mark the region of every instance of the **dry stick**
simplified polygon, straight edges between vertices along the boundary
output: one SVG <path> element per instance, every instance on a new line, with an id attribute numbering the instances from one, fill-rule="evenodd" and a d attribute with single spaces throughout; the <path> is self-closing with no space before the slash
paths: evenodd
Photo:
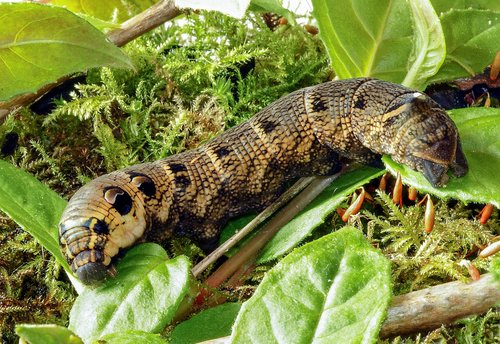
<path id="1" fill-rule="evenodd" d="M 174 0 L 165 0 L 157 3 L 146 10 L 124 22 L 119 28 L 112 31 L 107 35 L 110 41 L 120 47 L 145 33 L 174 18 L 182 12 L 175 6 Z"/>
<path id="2" fill-rule="evenodd" d="M 306 177 L 300 179 L 273 203 L 260 213 L 249 223 L 205 258 L 192 269 L 192 274 L 197 277 L 211 264 L 223 255 L 237 243 L 273 214 L 280 208 L 290 201 L 294 197 L 314 180 L 316 177 Z"/>
<path id="3" fill-rule="evenodd" d="M 120 47 L 133 40 L 141 35 L 178 16 L 181 12 L 175 5 L 173 0 L 165 0 L 159 2 L 151 7 L 121 24 L 120 28 L 113 30 L 107 34 L 108 39 L 115 44 Z M 0 102 L 0 122 L 11 112 L 23 106 L 27 106 L 46 93 L 55 87 L 63 83 L 72 77 L 73 75 L 65 76 L 50 84 L 45 85 L 34 93 L 24 94 L 15 97 L 5 102 Z"/>
<path id="4" fill-rule="evenodd" d="M 344 172 L 340 172 L 334 175 L 326 177 L 315 177 L 313 181 L 296 197 L 267 223 L 261 231 L 253 238 L 238 252 L 228 260 L 204 282 L 209 286 L 215 288 L 219 286 L 237 270 L 241 266 L 245 264 L 250 260 L 255 258 L 259 251 L 276 233 L 283 226 L 288 222 L 330 184 L 334 180 Z"/>
<path id="5" fill-rule="evenodd" d="M 457 282 L 450 282 L 394 297 L 388 312 L 387 318 L 382 326 L 380 337 L 385 338 L 438 328 L 443 324 L 449 324 L 461 318 L 471 315 L 483 313 L 500 301 L 500 289 L 492 274 L 483 274 L 479 281 L 469 283 Z M 229 337 L 225 337 L 203 342 L 198 344 L 225 344 L 230 342 Z"/>
<path id="6" fill-rule="evenodd" d="M 484 274 L 478 281 L 469 283 L 455 281 L 394 297 L 388 312 L 388 316 L 382 327 L 380 336 L 383 338 L 415 332 L 434 329 L 469 315 L 483 313 L 500 301 L 500 289 L 492 274 Z"/>

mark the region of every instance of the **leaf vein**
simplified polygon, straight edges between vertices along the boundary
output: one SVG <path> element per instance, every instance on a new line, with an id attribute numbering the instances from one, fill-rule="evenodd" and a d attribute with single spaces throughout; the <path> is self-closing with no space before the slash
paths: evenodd
<path id="1" fill-rule="evenodd" d="M 389 16 L 390 11 L 393 5 L 393 0 L 390 0 L 383 18 L 381 24 L 381 29 L 378 36 L 376 38 L 370 59 L 364 74 L 366 74 L 363 76 L 371 76 L 372 69 L 374 65 L 375 61 L 375 57 L 377 54 L 378 48 L 383 40 L 382 38 L 386 27 Z"/>

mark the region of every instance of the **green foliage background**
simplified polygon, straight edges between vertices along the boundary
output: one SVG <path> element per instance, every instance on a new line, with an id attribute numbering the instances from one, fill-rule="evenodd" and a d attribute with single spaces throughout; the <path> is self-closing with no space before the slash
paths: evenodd
<path id="1" fill-rule="evenodd" d="M 135 70 L 103 69 L 89 71 L 86 84 L 80 84 L 69 102 L 56 100 L 57 108 L 48 115 L 38 115 L 26 108 L 9 118 L 0 126 L 0 143 L 11 131 L 19 134 L 19 144 L 14 154 L 3 158 L 34 175 L 60 194 L 67 197 L 87 181 L 101 174 L 142 161 L 150 161 L 197 146 L 227 128 L 248 118 L 270 102 L 298 88 L 326 81 L 330 72 L 321 41 L 301 28 L 285 26 L 271 32 L 261 17 L 251 17 L 244 22 L 214 13 L 189 16 L 183 26 L 174 24 L 167 28 L 139 38 L 127 45 L 125 51 L 134 63 Z M 62 268 L 26 233 L 19 229 L 6 215 L 0 217 L 0 328 L 2 341 L 14 341 L 13 324 L 22 322 L 67 324 L 68 313 L 75 296 Z M 192 255 L 199 255 L 199 250 L 182 239 L 173 243 L 172 251 Z"/>
<path id="2" fill-rule="evenodd" d="M 72 94 L 72 101 L 57 101 L 57 108 L 48 115 L 38 115 L 25 108 L 0 126 L 0 140 L 10 132 L 19 133 L 19 146 L 15 153 L 4 158 L 34 175 L 62 195 L 69 196 L 84 183 L 98 175 L 142 161 L 150 161 L 197 146 L 227 128 L 248 118 L 272 101 L 296 89 L 328 80 L 332 74 L 322 42 L 299 26 L 278 26 L 273 32 L 260 17 L 252 16 L 242 21 L 214 13 L 188 16 L 183 26 L 173 23 L 166 28 L 144 36 L 128 44 L 125 50 L 135 66 L 135 70 L 114 70 L 103 68 L 88 72 L 86 84 L 80 84 Z M 395 292 L 400 293 L 454 279 L 467 280 L 467 271 L 458 265 L 458 261 L 477 244 L 483 244 L 500 232 L 497 211 L 488 225 L 480 227 L 474 217 L 480 207 L 474 208 L 437 201 L 437 222 L 442 223 L 429 238 L 422 232 L 423 210 L 417 207 L 397 208 L 385 194 L 380 194 L 354 222 L 392 261 Z M 2 341 L 14 342 L 13 324 L 21 322 L 67 324 L 69 309 L 73 303 L 75 295 L 61 267 L 30 237 L 4 215 L 0 220 L 0 328 Z M 463 320 L 459 325 L 442 328 L 427 334 L 391 341 L 395 343 L 422 343 L 434 340 L 493 342 L 500 318 L 500 313 L 491 311 L 487 315 Z M 173 242 L 171 254 L 182 252 L 190 256 L 199 256 L 199 250 L 185 240 L 180 239 Z M 344 225 L 335 214 L 312 237 L 318 236 Z M 268 266 L 264 264 L 245 286 L 251 289 L 260 281 Z M 484 273 L 488 268 L 487 260 L 477 260 L 476 264 Z M 230 297 L 236 300 L 245 295 L 242 291 Z"/>

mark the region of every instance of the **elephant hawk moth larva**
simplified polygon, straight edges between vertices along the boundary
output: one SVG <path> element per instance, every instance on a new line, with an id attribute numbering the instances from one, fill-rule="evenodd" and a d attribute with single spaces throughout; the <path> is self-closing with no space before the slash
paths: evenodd
<path id="1" fill-rule="evenodd" d="M 446 183 L 449 168 L 457 176 L 463 176 L 468 169 L 455 125 L 439 105 L 422 93 L 391 83 L 373 79 L 362 78 L 328 82 L 298 90 L 276 101 L 245 122 L 227 131 L 199 148 L 153 162 L 133 166 L 101 176 L 81 188 L 71 199 L 62 216 L 59 229 L 59 238 L 62 251 L 72 269 L 83 283 L 92 284 L 105 278 L 119 251 L 141 241 L 153 241 L 165 244 L 172 235 L 188 236 L 208 250 L 217 242 L 220 229 L 230 218 L 264 208 L 282 192 L 286 182 L 303 176 L 332 174 L 340 170 L 342 161 L 348 160 L 371 164 L 379 163 L 381 154 L 388 154 L 396 161 L 422 173 L 436 187 Z"/>

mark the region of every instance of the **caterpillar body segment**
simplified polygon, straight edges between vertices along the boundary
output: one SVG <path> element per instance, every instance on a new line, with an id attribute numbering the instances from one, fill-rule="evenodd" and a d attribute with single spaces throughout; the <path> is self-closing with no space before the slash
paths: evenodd
<path id="1" fill-rule="evenodd" d="M 186 236 L 195 240 L 208 251 L 217 243 L 220 229 L 229 218 L 262 209 L 279 196 L 288 181 L 304 176 L 333 174 L 340 170 L 343 161 L 348 160 L 371 164 L 379 163 L 381 154 L 388 154 L 396 161 L 422 173 L 435 186 L 442 186 L 447 180 L 450 168 L 455 176 L 463 176 L 468 170 L 456 127 L 441 107 L 422 93 L 384 81 L 363 78 L 329 82 L 298 90 L 276 101 L 245 122 L 231 129 L 199 148 L 153 162 L 133 166 L 99 177 L 81 188 L 71 199 L 61 219 L 59 231 L 61 248 L 76 275 L 86 284 L 92 284 L 106 278 L 118 252 L 140 241 L 152 241 L 165 244 L 172 235 Z"/>

